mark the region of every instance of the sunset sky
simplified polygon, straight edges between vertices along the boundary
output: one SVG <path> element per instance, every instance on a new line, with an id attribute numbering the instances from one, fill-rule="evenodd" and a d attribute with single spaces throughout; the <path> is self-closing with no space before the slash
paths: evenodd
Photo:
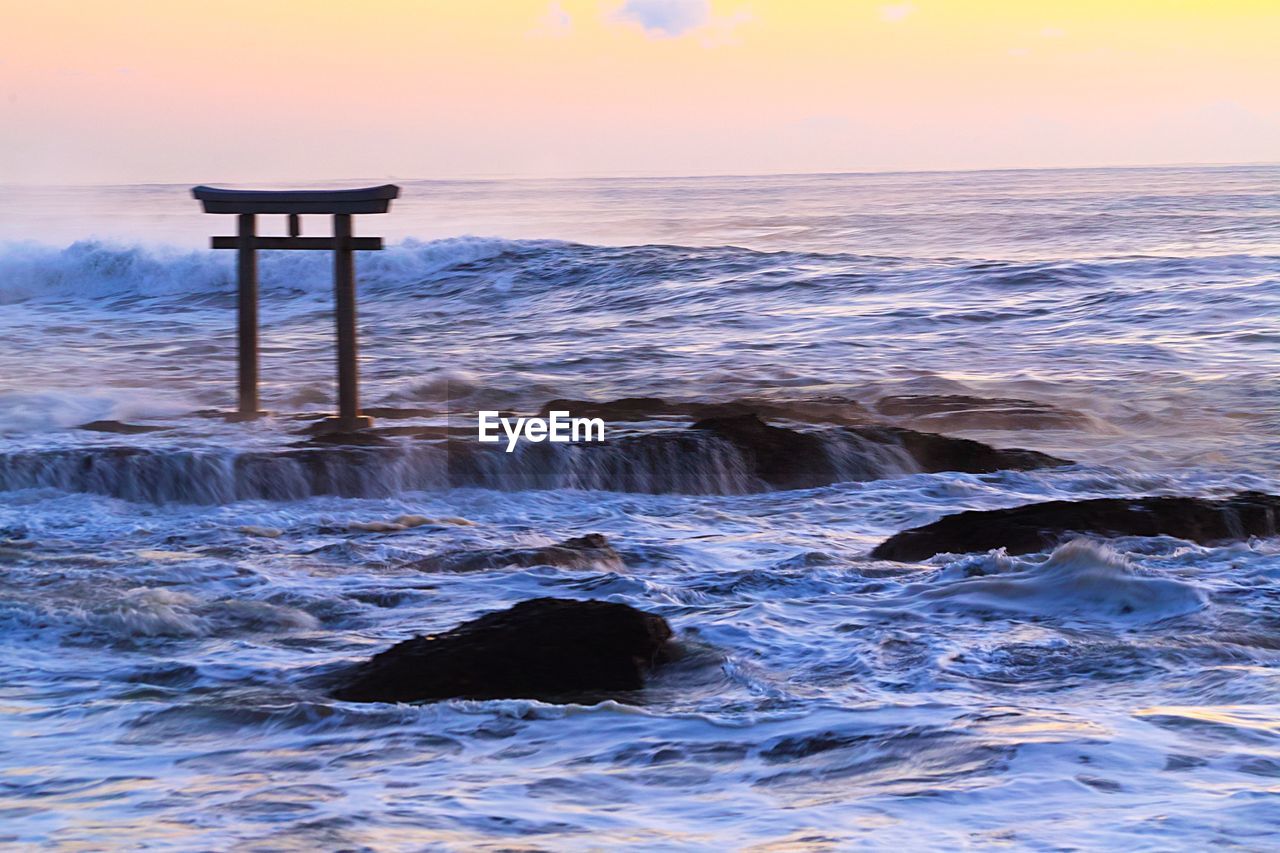
<path id="1" fill-rule="evenodd" d="M 1277 0 L 869 0 L 487 0 L 218 0 L 0 0 L 0 182 L 285 181 L 331 178 L 698 174 L 1273 161 L 1280 158 L 1280 4 Z"/>

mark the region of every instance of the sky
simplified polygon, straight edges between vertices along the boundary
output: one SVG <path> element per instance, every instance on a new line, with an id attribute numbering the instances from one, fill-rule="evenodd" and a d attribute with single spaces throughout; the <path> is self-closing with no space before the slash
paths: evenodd
<path id="1" fill-rule="evenodd" d="M 270 184 L 337 178 L 373 179 L 732 174 L 1280 161 L 1280 0 L 467 0 L 0 0 L 0 183 L 232 182 Z"/>

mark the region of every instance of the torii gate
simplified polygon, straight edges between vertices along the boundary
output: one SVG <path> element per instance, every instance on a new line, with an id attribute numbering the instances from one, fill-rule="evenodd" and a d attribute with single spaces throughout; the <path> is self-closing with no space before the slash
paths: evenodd
<path id="1" fill-rule="evenodd" d="M 238 236 L 212 237 L 212 248 L 238 250 L 238 410 L 233 420 L 250 420 L 263 415 L 258 403 L 258 313 L 257 250 L 333 250 L 338 374 L 338 415 L 324 421 L 332 430 L 347 432 L 370 426 L 373 420 L 359 412 L 354 251 L 382 250 L 383 242 L 381 237 L 353 237 L 352 214 L 387 213 L 392 199 L 399 197 L 399 186 L 389 185 L 350 190 L 286 191 L 235 190 L 200 186 L 193 188 L 193 196 L 203 204 L 204 213 L 238 214 Z M 300 237 L 300 214 L 331 214 L 333 218 L 333 237 Z M 289 237 L 257 237 L 256 214 L 287 214 Z"/>

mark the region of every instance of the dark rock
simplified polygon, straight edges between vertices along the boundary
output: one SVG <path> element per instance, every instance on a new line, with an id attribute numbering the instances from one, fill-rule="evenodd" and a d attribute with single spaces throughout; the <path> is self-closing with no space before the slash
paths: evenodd
<path id="1" fill-rule="evenodd" d="M 375 406 L 373 407 L 362 407 L 361 413 L 377 420 L 386 419 L 401 419 L 433 417 L 441 413 L 437 410 L 417 407 L 403 407 Z"/>
<path id="2" fill-rule="evenodd" d="M 734 444 L 752 464 L 756 475 L 770 485 L 782 489 L 815 487 L 837 481 L 838 476 L 821 434 L 787 429 L 766 424 L 754 415 L 703 419 L 693 424 L 693 429 L 706 430 Z M 1035 451 L 1016 449 L 1000 449 L 975 441 L 887 426 L 842 427 L 844 433 L 870 442 L 903 448 L 922 472 L 957 471 L 971 473 L 985 473 L 1000 470 L 1018 470 L 1070 464 L 1066 461 Z"/>
<path id="3" fill-rule="evenodd" d="M 888 426 L 849 427 L 849 432 L 870 440 L 888 444 L 897 443 L 905 449 L 923 472 L 930 473 L 949 471 L 968 473 L 986 473 L 1002 470 L 1024 470 L 1073 464 L 1068 461 L 1035 451 L 1013 448 L 1002 449 L 972 440 Z"/>
<path id="4" fill-rule="evenodd" d="M 930 524 L 897 533 L 871 551 L 874 558 L 907 561 L 926 559 L 934 554 L 982 552 L 1004 546 L 1010 554 L 1033 553 L 1053 546 L 1072 533 L 1088 533 L 1107 536 L 1172 536 L 1204 544 L 1262 536 L 1277 536 L 1276 519 L 1280 509 L 1280 496 L 1247 491 L 1222 500 L 1192 497 L 1105 498 L 1079 501 L 1053 501 L 989 511 L 968 511 L 950 515 Z"/>
<path id="5" fill-rule="evenodd" d="M 311 427 L 295 432 L 295 435 L 308 436 L 305 440 L 294 443 L 292 447 L 392 447 L 397 443 L 393 440 L 404 437 L 416 440 L 439 441 L 458 437 L 467 438 L 475 436 L 474 429 L 457 428 L 441 425 L 410 424 L 391 426 L 375 426 L 352 432 L 333 431 L 320 427 Z"/>
<path id="6" fill-rule="evenodd" d="M 372 431 L 381 438 L 406 436 L 413 439 L 435 441 L 446 440 L 457 434 L 468 436 L 474 436 L 475 430 L 453 429 L 444 425 L 402 425 L 398 426 L 374 427 Z"/>
<path id="7" fill-rule="evenodd" d="M 523 698 L 551 701 L 599 701 L 643 688 L 646 671 L 667 658 L 671 629 L 663 618 L 618 603 L 541 598 L 519 603 L 510 609 L 487 614 L 442 634 L 416 637 L 398 644 L 354 668 L 333 695 L 339 700 L 361 702 L 411 702 L 458 698 L 484 699 Z"/>
<path id="8" fill-rule="evenodd" d="M 842 397 L 822 397 L 808 399 L 780 401 L 761 399 L 744 399 L 722 404 L 709 404 L 698 412 L 698 416 L 703 418 L 715 416 L 737 414 L 754 414 L 763 418 L 780 419 L 802 423 L 819 424 L 861 425 L 873 420 L 864 406 L 855 400 Z"/>
<path id="9" fill-rule="evenodd" d="M 623 569 L 622 559 L 602 534 L 594 533 L 572 538 L 553 545 L 528 548 L 509 548 L 446 552 L 414 562 L 411 567 L 423 571 L 468 572 L 511 567 L 526 568 L 545 565 L 573 569 L 605 568 L 609 570 Z"/>
<path id="10" fill-rule="evenodd" d="M 311 436 L 300 445 L 325 446 L 351 446 L 372 447 L 385 446 L 389 444 L 388 439 L 372 431 L 345 432 L 320 428 L 312 428 L 299 433 Z"/>
<path id="11" fill-rule="evenodd" d="M 161 426 L 132 424 L 111 420 L 98 420 L 79 425 L 75 428 L 83 430 L 127 435 L 148 433 L 170 429 L 170 427 Z"/>
<path id="12" fill-rule="evenodd" d="M 756 476 L 775 488 L 784 489 L 806 488 L 833 483 L 836 478 L 835 470 L 819 435 L 767 425 L 754 414 L 709 418 L 693 423 L 692 429 L 707 431 L 734 444 L 752 465 Z"/>
<path id="13" fill-rule="evenodd" d="M 607 421 L 640 421 L 659 416 L 681 416 L 696 419 L 726 418 L 753 414 L 758 416 L 812 423 L 862 424 L 868 421 L 866 409 L 856 401 L 845 398 L 833 397 L 791 401 L 778 401 L 756 398 L 749 398 L 715 402 L 673 402 L 651 397 L 632 397 L 608 401 L 595 401 L 560 399 L 552 400 L 542 407 L 540 414 L 544 416 L 551 411 L 568 411 L 572 416 L 601 418 Z"/>

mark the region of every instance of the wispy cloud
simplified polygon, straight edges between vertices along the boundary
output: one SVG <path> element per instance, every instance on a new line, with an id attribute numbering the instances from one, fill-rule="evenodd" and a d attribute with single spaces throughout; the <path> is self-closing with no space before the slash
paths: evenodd
<path id="1" fill-rule="evenodd" d="M 696 31 L 708 31 L 715 41 L 724 41 L 731 30 L 750 17 L 741 12 L 723 17 L 713 16 L 711 0 L 627 0 L 613 12 L 613 20 L 638 26 L 654 38 L 677 38 Z"/>

